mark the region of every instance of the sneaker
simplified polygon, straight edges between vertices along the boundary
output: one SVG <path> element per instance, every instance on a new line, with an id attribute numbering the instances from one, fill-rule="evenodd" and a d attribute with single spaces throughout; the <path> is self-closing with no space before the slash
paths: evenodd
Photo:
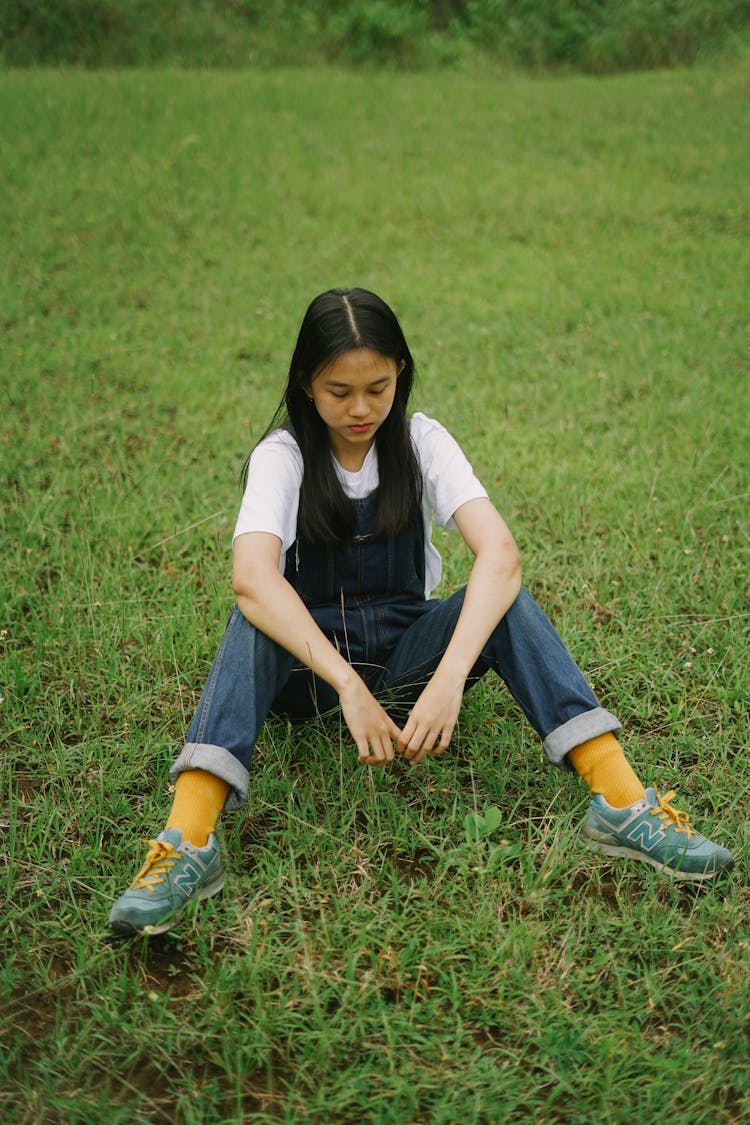
<path id="1" fill-rule="evenodd" d="M 181 831 L 168 827 L 153 840 L 148 841 L 150 847 L 145 863 L 131 885 L 113 906 L 109 918 L 110 926 L 119 933 L 130 935 L 138 933 L 152 935 L 164 932 L 176 923 L 191 900 L 201 901 L 219 892 L 225 883 L 220 853 L 215 835 L 211 834 L 206 845 L 200 848 L 183 839 Z"/>
<path id="2" fill-rule="evenodd" d="M 697 833 L 688 823 L 688 815 L 675 809 L 670 803 L 676 794 L 672 790 L 662 798 L 654 787 L 645 790 L 645 799 L 622 809 L 612 808 L 601 795 L 594 795 L 581 828 L 590 848 L 609 856 L 625 856 L 643 861 L 681 880 L 701 881 L 711 879 L 732 866 L 733 858 L 728 850 Z"/>

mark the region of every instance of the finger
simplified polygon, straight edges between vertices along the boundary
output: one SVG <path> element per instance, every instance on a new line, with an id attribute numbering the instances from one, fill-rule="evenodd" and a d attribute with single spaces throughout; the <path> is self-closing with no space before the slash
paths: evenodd
<path id="1" fill-rule="evenodd" d="M 423 724 L 412 712 L 408 717 L 406 722 L 400 734 L 399 742 L 404 750 L 415 745 L 415 738 L 419 736 L 420 731 L 426 729 Z"/>
<path id="2" fill-rule="evenodd" d="M 423 748 L 427 751 L 431 750 L 438 742 L 442 735 L 442 729 L 435 720 L 421 722 L 417 724 L 408 743 L 407 749 L 413 752 L 418 751 Z"/>
<path id="3" fill-rule="evenodd" d="M 394 751 L 392 743 L 387 733 L 371 736 L 369 743 L 365 741 L 359 747 L 359 758 L 365 764 L 376 766 L 383 766 L 394 759 Z"/>
<path id="4" fill-rule="evenodd" d="M 419 752 L 422 744 L 422 737 L 416 732 L 405 747 L 402 755 L 409 761 L 413 758 L 415 754 Z"/>
<path id="5" fill-rule="evenodd" d="M 434 751 L 438 755 L 443 753 L 449 746 L 452 738 L 453 726 L 449 728 L 444 728 L 441 733 L 440 739 Z"/>
<path id="6" fill-rule="evenodd" d="M 395 722 L 388 714 L 385 710 L 381 708 L 381 716 L 382 722 L 379 729 L 374 736 L 373 746 L 380 745 L 384 747 L 388 761 L 392 760 L 394 755 L 393 744 L 401 738 L 402 732 Z"/>
<path id="7" fill-rule="evenodd" d="M 451 742 L 453 730 L 453 724 L 434 731 L 428 731 L 423 742 L 422 747 L 431 756 L 439 756 L 447 749 Z"/>
<path id="8" fill-rule="evenodd" d="M 388 736 L 391 741 L 398 741 L 402 736 L 402 731 L 391 717 L 386 714 L 386 717 L 388 729 Z"/>
<path id="9" fill-rule="evenodd" d="M 380 745 L 384 764 L 392 761 L 394 757 L 394 749 L 391 740 L 388 736 L 383 736 Z"/>
<path id="10" fill-rule="evenodd" d="M 399 733 L 396 740 L 397 747 L 397 751 L 403 754 L 406 750 L 414 734 L 416 727 L 416 723 L 410 717 L 403 728 Z"/>
<path id="11" fill-rule="evenodd" d="M 382 755 L 374 753 L 368 750 L 367 752 L 359 754 L 359 760 L 361 764 L 376 767 L 386 764 Z"/>
<path id="12" fill-rule="evenodd" d="M 379 751 L 379 747 L 380 743 L 378 738 L 369 734 L 364 734 L 357 740 L 358 754 L 361 761 L 367 764 L 374 764 L 380 756 Z"/>
<path id="13" fill-rule="evenodd" d="M 406 755 L 411 764 L 415 765 L 420 763 L 426 756 L 439 757 L 443 753 L 448 746 L 450 742 L 451 733 L 443 731 L 435 734 L 431 732 L 426 736 L 422 744 L 417 750 Z"/>
<path id="14" fill-rule="evenodd" d="M 417 754 L 422 755 L 427 752 L 434 744 L 438 735 L 431 733 L 430 727 L 417 727 L 404 752 L 404 756 L 411 762 Z"/>
<path id="15" fill-rule="evenodd" d="M 421 763 L 422 761 L 430 752 L 425 744 L 408 759 L 410 766 L 415 766 Z"/>

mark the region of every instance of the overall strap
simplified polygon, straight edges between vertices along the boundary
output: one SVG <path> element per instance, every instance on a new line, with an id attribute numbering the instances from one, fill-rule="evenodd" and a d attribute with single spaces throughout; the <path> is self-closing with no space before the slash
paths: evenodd
<path id="1" fill-rule="evenodd" d="M 352 501 L 356 519 L 355 534 L 349 542 L 335 548 L 325 547 L 299 536 L 287 554 L 285 575 L 308 605 L 351 603 L 359 604 L 376 599 L 390 600 L 404 596 L 423 599 L 425 575 L 424 552 L 424 530 L 420 513 L 408 528 L 397 535 L 377 537 L 375 532 L 377 521 L 377 490 L 362 499 Z"/>

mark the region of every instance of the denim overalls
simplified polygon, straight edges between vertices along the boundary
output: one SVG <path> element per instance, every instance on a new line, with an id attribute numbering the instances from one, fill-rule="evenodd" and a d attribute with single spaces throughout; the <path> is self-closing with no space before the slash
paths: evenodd
<path id="1" fill-rule="evenodd" d="M 355 502 L 356 530 L 353 540 L 342 548 L 328 549 L 299 538 L 288 553 L 285 574 L 322 630 L 361 676 L 400 726 L 436 668 L 450 640 L 462 606 L 465 587 L 444 601 L 424 598 L 424 532 L 420 516 L 403 534 L 375 539 L 377 491 Z M 242 807 L 246 801 L 252 752 L 265 719 L 271 711 L 299 720 L 329 711 L 339 703 L 336 692 L 273 640 L 254 627 L 234 606 L 183 748 L 169 773 L 173 780 L 185 769 L 202 768 L 226 780 L 231 786 L 225 809 Z M 620 728 L 618 720 L 601 706 L 544 613 L 524 589 L 490 637 L 468 679 L 468 688 L 491 668 L 501 677 L 542 740 L 549 761 L 566 769 L 565 754 L 585 740 Z"/>
<path id="2" fill-rule="evenodd" d="M 353 502 L 357 528 L 351 542 L 335 550 L 298 538 L 288 556 L 285 577 L 295 588 L 318 625 L 346 660 L 355 667 L 372 691 L 379 690 L 385 670 L 384 661 L 403 634 L 431 606 L 424 598 L 425 571 L 424 534 L 421 516 L 401 535 L 376 538 L 377 492 Z M 295 716 L 295 695 L 300 698 L 299 688 L 283 695 L 285 713 Z M 329 686 L 318 681 L 317 692 L 327 689 L 330 707 L 337 706 L 337 696 Z M 301 717 L 310 717 L 309 704 L 306 710 L 302 711 Z M 300 666 L 295 664 L 293 682 Z"/>

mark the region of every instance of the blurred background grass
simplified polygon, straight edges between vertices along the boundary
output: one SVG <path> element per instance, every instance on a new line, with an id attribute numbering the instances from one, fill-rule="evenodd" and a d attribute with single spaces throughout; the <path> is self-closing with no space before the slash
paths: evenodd
<path id="1" fill-rule="evenodd" d="M 737 51 L 746 43 L 750 24 L 750 0 L 559 0 L 555 3 L 529 0 L 262 0 L 0 0 L 0 60 L 10 66 L 73 64 L 91 67 L 167 65 L 214 67 L 334 62 L 357 66 L 418 67 L 475 67 L 570 68 L 596 74 L 688 64 Z"/>

